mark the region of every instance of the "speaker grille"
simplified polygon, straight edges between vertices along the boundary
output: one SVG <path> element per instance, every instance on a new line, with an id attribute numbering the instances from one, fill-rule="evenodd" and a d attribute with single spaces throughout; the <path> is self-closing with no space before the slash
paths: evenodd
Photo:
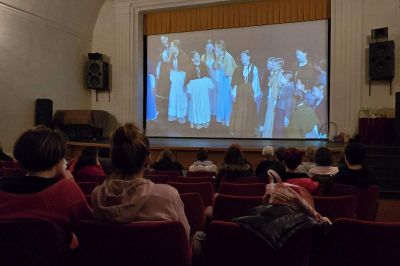
<path id="1" fill-rule="evenodd" d="M 87 64 L 87 84 L 88 88 L 93 89 L 108 89 L 109 87 L 109 78 L 108 63 L 105 62 L 101 60 L 89 60 Z"/>
<path id="2" fill-rule="evenodd" d="M 394 41 L 387 41 L 385 42 L 371 43 L 369 47 L 369 75 L 371 80 L 379 80 L 392 79 L 394 76 Z"/>

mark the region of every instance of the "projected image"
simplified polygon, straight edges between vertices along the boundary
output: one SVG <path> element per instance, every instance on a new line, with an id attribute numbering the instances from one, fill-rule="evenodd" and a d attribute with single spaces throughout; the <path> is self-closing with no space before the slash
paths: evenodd
<path id="1" fill-rule="evenodd" d="M 318 21 L 242 28 L 147 36 L 147 71 L 145 108 L 146 114 L 146 135 L 151 136 L 174 137 L 247 138 L 294 138 L 298 139 L 315 138 L 326 138 L 326 132 L 321 132 L 322 125 L 328 123 L 328 85 L 327 70 L 328 48 L 328 21 Z"/>

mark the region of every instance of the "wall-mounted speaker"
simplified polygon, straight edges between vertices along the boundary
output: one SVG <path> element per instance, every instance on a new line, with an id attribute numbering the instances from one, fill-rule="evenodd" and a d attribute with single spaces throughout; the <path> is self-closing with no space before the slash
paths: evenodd
<path id="1" fill-rule="evenodd" d="M 36 99 L 35 108 L 35 125 L 44 125 L 48 127 L 52 127 L 53 109 L 53 101 L 49 99 Z"/>
<path id="2" fill-rule="evenodd" d="M 393 79 L 394 75 L 395 63 L 395 46 L 394 41 L 385 41 L 383 42 L 369 43 L 369 74 L 370 80 L 389 80 Z"/>
<path id="3" fill-rule="evenodd" d="M 396 144 L 400 144 L 400 92 L 396 92 L 395 103 L 395 141 Z"/>
<path id="4" fill-rule="evenodd" d="M 87 84 L 88 88 L 92 89 L 101 90 L 108 90 L 109 88 L 109 64 L 103 60 L 103 58 L 102 54 L 96 53 L 89 53 L 89 59 L 87 65 Z"/>

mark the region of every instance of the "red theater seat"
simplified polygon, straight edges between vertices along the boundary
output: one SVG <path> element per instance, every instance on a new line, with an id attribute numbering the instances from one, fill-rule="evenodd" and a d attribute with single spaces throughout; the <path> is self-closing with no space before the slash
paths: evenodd
<path id="1" fill-rule="evenodd" d="M 330 229 L 319 254 L 316 266 L 376 266 L 399 265 L 400 235 L 400 223 L 381 223 L 351 219 L 339 219 L 335 221 Z"/>
<path id="2" fill-rule="evenodd" d="M 355 218 L 356 216 L 357 198 L 351 194 L 346 196 L 328 197 L 313 197 L 314 201 L 315 208 L 322 216 L 326 216 L 332 221 L 333 221 L 339 218 Z"/>
<path id="3" fill-rule="evenodd" d="M 28 220 L 0 221 L 0 265 L 9 266 L 36 266 L 73 265 L 70 260 L 71 252 L 69 246 L 71 235 L 63 230 L 54 223 L 48 220 L 42 219 L 26 219 Z"/>
<path id="4" fill-rule="evenodd" d="M 221 183 L 225 182 L 230 183 L 262 183 L 258 177 L 254 176 L 250 176 L 246 177 L 240 177 L 232 179 L 228 178 L 225 178 L 221 180 Z"/>
<path id="5" fill-rule="evenodd" d="M 95 187 L 99 185 L 98 184 L 94 182 L 76 182 L 77 184 L 85 195 L 91 195 L 93 190 L 94 190 Z"/>
<path id="6" fill-rule="evenodd" d="M 214 178 L 209 176 L 207 177 L 184 177 L 178 176 L 174 181 L 174 182 L 183 183 L 191 183 L 208 182 L 213 184 L 215 183 L 215 179 Z"/>
<path id="7" fill-rule="evenodd" d="M 243 184 L 231 183 L 222 183 L 219 190 L 219 194 L 229 195 L 240 196 L 263 196 L 265 193 L 266 185 L 262 183 L 248 183 Z"/>
<path id="8" fill-rule="evenodd" d="M 184 229 L 181 223 L 177 222 L 137 222 L 123 225 L 111 224 L 103 224 L 91 221 L 81 221 L 76 230 L 79 241 L 79 260 L 82 265 L 105 266 L 123 265 L 124 266 L 162 266 L 166 265 L 183 266 L 191 266 L 191 249 Z"/>
<path id="9" fill-rule="evenodd" d="M 203 202 L 206 207 L 209 206 L 213 206 L 214 200 L 214 189 L 212 184 L 208 182 L 192 183 L 187 183 L 169 182 L 168 184 L 174 187 L 178 190 L 179 193 L 198 193 L 201 195 Z"/>
<path id="10" fill-rule="evenodd" d="M 105 181 L 107 177 L 106 176 L 88 175 L 76 175 L 75 173 L 74 178 L 76 182 L 94 182 L 100 185 L 101 184 Z"/>
<path id="11" fill-rule="evenodd" d="M 158 176 L 162 175 L 166 175 L 170 177 L 172 179 L 176 178 L 177 176 L 181 175 L 180 171 L 153 171 L 148 174 L 154 175 L 158 175 Z"/>
<path id="12" fill-rule="evenodd" d="M 357 209 L 356 211 L 357 219 L 372 221 L 376 220 L 375 219 L 378 206 L 379 192 L 379 187 L 375 185 L 370 186 L 366 188 L 360 188 L 353 186 L 342 184 L 334 184 L 332 188 L 329 193 L 329 195 L 334 196 L 353 195 L 357 197 Z"/>
<path id="13" fill-rule="evenodd" d="M 273 250 L 269 245 L 258 238 L 253 234 L 247 231 L 238 224 L 230 222 L 214 221 L 207 227 L 207 233 L 205 243 L 205 264 L 208 266 L 223 266 L 227 265 L 244 266 L 259 266 L 263 265 L 280 266 L 308 266 L 311 248 L 312 236 L 311 231 L 305 230 L 301 231 L 290 237 L 284 245 L 279 250 Z"/>
<path id="14" fill-rule="evenodd" d="M 157 184 L 164 184 L 168 183 L 171 179 L 168 175 L 156 175 L 152 174 L 150 175 L 151 174 L 143 176 L 148 179 Z"/>
<path id="15" fill-rule="evenodd" d="M 180 194 L 180 196 L 183 202 L 185 214 L 188 220 L 190 227 L 191 231 L 191 235 L 192 235 L 197 231 L 204 231 L 205 227 L 205 219 L 206 221 L 205 212 L 205 208 L 200 194 L 198 193 L 182 193 L 184 194 Z"/>
<path id="16" fill-rule="evenodd" d="M 231 219 L 247 215 L 249 209 L 257 206 L 262 204 L 263 197 L 239 196 L 235 196 L 225 195 L 219 194 L 215 199 L 215 203 L 213 208 L 212 219 L 215 220 L 226 221 L 230 221 Z"/>
<path id="17" fill-rule="evenodd" d="M 214 172 L 198 171 L 189 171 L 186 173 L 186 177 L 214 177 L 218 174 Z"/>

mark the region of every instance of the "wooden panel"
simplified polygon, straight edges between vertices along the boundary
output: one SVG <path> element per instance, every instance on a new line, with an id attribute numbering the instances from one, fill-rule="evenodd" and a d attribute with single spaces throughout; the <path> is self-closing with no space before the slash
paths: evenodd
<path id="1" fill-rule="evenodd" d="M 279 21 L 280 15 L 279 11 L 280 2 L 278 1 L 274 1 L 273 10 L 273 24 L 278 24 L 280 20 Z"/>
<path id="2" fill-rule="evenodd" d="M 160 34 L 174 32 L 181 32 L 201 30 L 225 28 L 246 27 L 250 26 L 294 22 L 299 22 L 309 20 L 330 18 L 330 0 L 265 0 L 263 1 L 256 1 L 240 3 L 235 3 L 203 7 L 162 11 L 150 13 L 144 15 L 144 26 L 143 30 L 145 35 Z"/>
<path id="3" fill-rule="evenodd" d="M 303 0 L 303 17 L 304 21 L 310 20 L 310 0 Z"/>
<path id="4" fill-rule="evenodd" d="M 310 20 L 315 20 L 316 18 L 316 10 L 317 2 L 319 1 L 310 1 L 309 6 L 310 12 L 309 14 Z"/>
<path id="5" fill-rule="evenodd" d="M 298 21 L 298 5 L 297 0 L 291 0 L 290 6 L 291 8 L 291 22 L 295 22 Z"/>

